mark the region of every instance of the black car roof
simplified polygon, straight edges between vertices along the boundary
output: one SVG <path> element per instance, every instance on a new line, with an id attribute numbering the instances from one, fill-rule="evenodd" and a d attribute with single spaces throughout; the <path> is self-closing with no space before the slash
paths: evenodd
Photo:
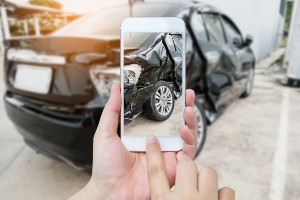
<path id="1" fill-rule="evenodd" d="M 180 4 L 188 6 L 194 6 L 199 8 L 197 9 L 203 10 L 207 12 L 219 12 L 219 10 L 215 7 L 202 2 L 201 1 L 193 0 L 187 1 L 189 0 L 181 0 L 183 1 L 177 0 L 152 0 L 150 1 L 143 1 L 146 3 L 161 3 L 176 4 Z"/>
<path id="2" fill-rule="evenodd" d="M 123 19 L 130 17 L 175 17 L 180 15 L 184 11 L 190 8 L 194 8 L 202 12 L 215 12 L 219 13 L 215 8 L 199 2 L 189 1 L 164 1 L 146 0 L 142 2 L 137 2 L 133 3 L 132 10 L 128 3 L 117 4 L 113 5 L 97 10 L 86 15 L 74 21 L 58 30 L 50 35 L 55 36 L 68 36 L 93 37 L 97 38 L 101 36 L 102 40 L 104 38 L 119 37 L 119 27 Z M 107 19 L 113 14 L 115 14 L 111 12 L 116 12 L 117 16 L 112 19 L 114 20 L 105 20 L 100 24 L 100 20 L 96 20 L 93 18 L 103 17 Z M 85 23 L 81 25 L 78 23 Z M 91 27 L 84 27 L 89 26 Z"/>
<path id="3" fill-rule="evenodd" d="M 220 10 L 215 7 L 204 3 L 200 1 L 193 1 L 181 0 L 183 1 L 177 0 L 179 1 L 173 0 L 148 0 L 143 1 L 138 1 L 133 3 L 133 5 L 146 4 L 166 4 L 170 6 L 171 8 L 172 4 L 174 6 L 182 5 L 183 9 L 185 7 L 197 7 L 198 10 L 204 12 L 213 12 L 222 13 Z M 109 7 L 105 8 L 107 9 L 115 7 L 124 6 L 129 6 L 129 4 L 119 4 L 117 5 L 113 5 Z M 98 10 L 100 11 L 104 8 L 100 9 Z"/>

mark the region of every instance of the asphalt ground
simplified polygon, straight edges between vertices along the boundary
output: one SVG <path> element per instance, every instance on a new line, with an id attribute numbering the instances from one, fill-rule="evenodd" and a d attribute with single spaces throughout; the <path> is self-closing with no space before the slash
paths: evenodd
<path id="1" fill-rule="evenodd" d="M 219 172 L 219 186 L 230 186 L 236 190 L 237 199 L 246 200 L 250 199 L 261 200 L 269 199 L 280 200 L 294 200 L 299 199 L 300 193 L 300 158 L 300 133 L 300 89 L 282 87 L 274 77 L 260 75 L 255 77 L 257 85 L 248 99 L 241 99 L 232 104 L 224 114 L 212 125 L 208 127 L 207 140 L 203 151 L 196 161 L 200 169 L 204 166 L 212 166 Z M 25 145 L 21 137 L 7 117 L 1 100 L 0 108 L 0 199 L 4 200 L 19 199 L 43 200 L 65 199 L 72 195 L 86 184 L 90 177 L 86 172 L 76 170 L 64 163 L 50 159 L 37 153 Z M 0 94 L 3 95 L 5 88 L 1 79 Z M 3 77 L 2 70 L 0 70 L 0 76 Z"/>
<path id="2" fill-rule="evenodd" d="M 125 125 L 124 130 L 125 135 L 134 136 L 148 136 L 152 135 L 161 136 L 174 136 L 179 135 L 179 130 L 181 126 L 183 123 L 183 118 L 182 97 L 181 97 L 176 100 L 175 99 L 174 108 L 171 117 L 164 121 L 158 121 L 152 120 L 146 117 L 144 113 L 141 114 L 131 122 L 129 124 Z"/>

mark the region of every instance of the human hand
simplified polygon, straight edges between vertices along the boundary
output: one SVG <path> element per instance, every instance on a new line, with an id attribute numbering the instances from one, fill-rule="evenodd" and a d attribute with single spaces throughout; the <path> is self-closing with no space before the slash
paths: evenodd
<path id="1" fill-rule="evenodd" d="M 106 105 L 101 117 L 97 130 L 94 137 L 93 154 L 93 165 L 92 176 L 88 184 L 79 192 L 73 196 L 73 199 L 123 199 L 137 200 L 150 199 L 150 195 L 147 172 L 146 154 L 145 152 L 135 153 L 128 151 L 123 144 L 117 134 L 118 123 L 121 106 L 121 99 L 120 88 L 118 85 L 114 85 L 111 90 L 111 95 L 109 100 Z M 184 113 L 184 118 L 186 125 L 182 126 L 180 130 L 180 135 L 184 142 L 182 151 L 176 152 L 162 152 L 163 161 L 166 167 L 166 174 L 169 185 L 174 185 L 176 168 L 178 162 L 185 157 L 189 157 L 193 159 L 195 155 L 197 147 L 197 141 L 196 137 L 197 131 L 197 122 L 193 110 L 195 94 L 193 90 L 186 90 L 186 107 Z"/>
<path id="2" fill-rule="evenodd" d="M 215 170 L 211 168 L 206 168 L 202 169 L 199 173 L 196 165 L 190 157 L 186 156 L 178 162 L 176 170 L 176 178 L 174 191 L 171 191 L 171 188 L 169 184 L 168 177 L 166 172 L 165 165 L 159 143 L 155 136 L 152 136 L 147 139 L 147 168 L 150 190 L 151 196 L 151 200 L 235 200 L 235 192 L 230 188 L 223 188 L 218 191 L 218 178 L 217 174 Z"/>

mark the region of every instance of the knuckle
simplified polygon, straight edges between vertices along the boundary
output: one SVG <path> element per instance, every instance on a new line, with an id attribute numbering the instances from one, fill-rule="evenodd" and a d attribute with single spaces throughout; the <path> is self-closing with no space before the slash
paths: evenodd
<path id="1" fill-rule="evenodd" d="M 151 144 L 147 146 L 149 152 L 150 150 L 151 154 L 155 154 L 156 156 L 156 154 L 161 152 L 160 149 L 159 145 L 157 144 Z"/>
<path id="2" fill-rule="evenodd" d="M 186 159 L 178 163 L 178 167 L 184 168 L 188 168 L 197 169 L 197 167 L 195 163 L 190 159 Z"/>
<path id="3" fill-rule="evenodd" d="M 177 199 L 187 200 L 194 199 L 192 197 L 194 196 L 190 193 L 192 192 L 183 192 L 177 195 L 179 198 Z"/>
<path id="4" fill-rule="evenodd" d="M 186 161 L 187 165 L 191 166 L 196 167 L 196 166 L 195 162 L 191 159 L 186 159 Z"/>
<path id="5" fill-rule="evenodd" d="M 153 177 L 157 176 L 162 173 L 163 169 L 161 166 L 152 166 L 150 167 L 149 167 L 147 171 L 148 177 Z"/>
<path id="6" fill-rule="evenodd" d="M 151 196 L 151 200 L 165 200 L 166 199 L 163 195 L 159 194 L 152 194 Z"/>
<path id="7" fill-rule="evenodd" d="M 194 112 L 193 107 L 189 106 L 188 105 L 185 109 L 186 112 L 189 113 L 189 114 Z"/>

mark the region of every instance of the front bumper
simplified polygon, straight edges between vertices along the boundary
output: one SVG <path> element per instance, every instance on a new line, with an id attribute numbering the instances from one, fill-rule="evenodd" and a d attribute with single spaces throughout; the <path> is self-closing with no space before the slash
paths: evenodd
<path id="1" fill-rule="evenodd" d="M 38 109 L 27 104 L 19 100 L 9 93 L 6 93 L 4 97 L 5 106 L 7 114 L 10 119 L 24 138 L 25 142 L 35 149 L 38 149 L 39 152 L 46 152 L 55 156 L 77 167 L 89 168 L 92 163 L 92 151 L 93 137 L 97 127 L 103 108 L 86 110 L 80 114 L 65 113 L 56 115 L 44 109 Z"/>

